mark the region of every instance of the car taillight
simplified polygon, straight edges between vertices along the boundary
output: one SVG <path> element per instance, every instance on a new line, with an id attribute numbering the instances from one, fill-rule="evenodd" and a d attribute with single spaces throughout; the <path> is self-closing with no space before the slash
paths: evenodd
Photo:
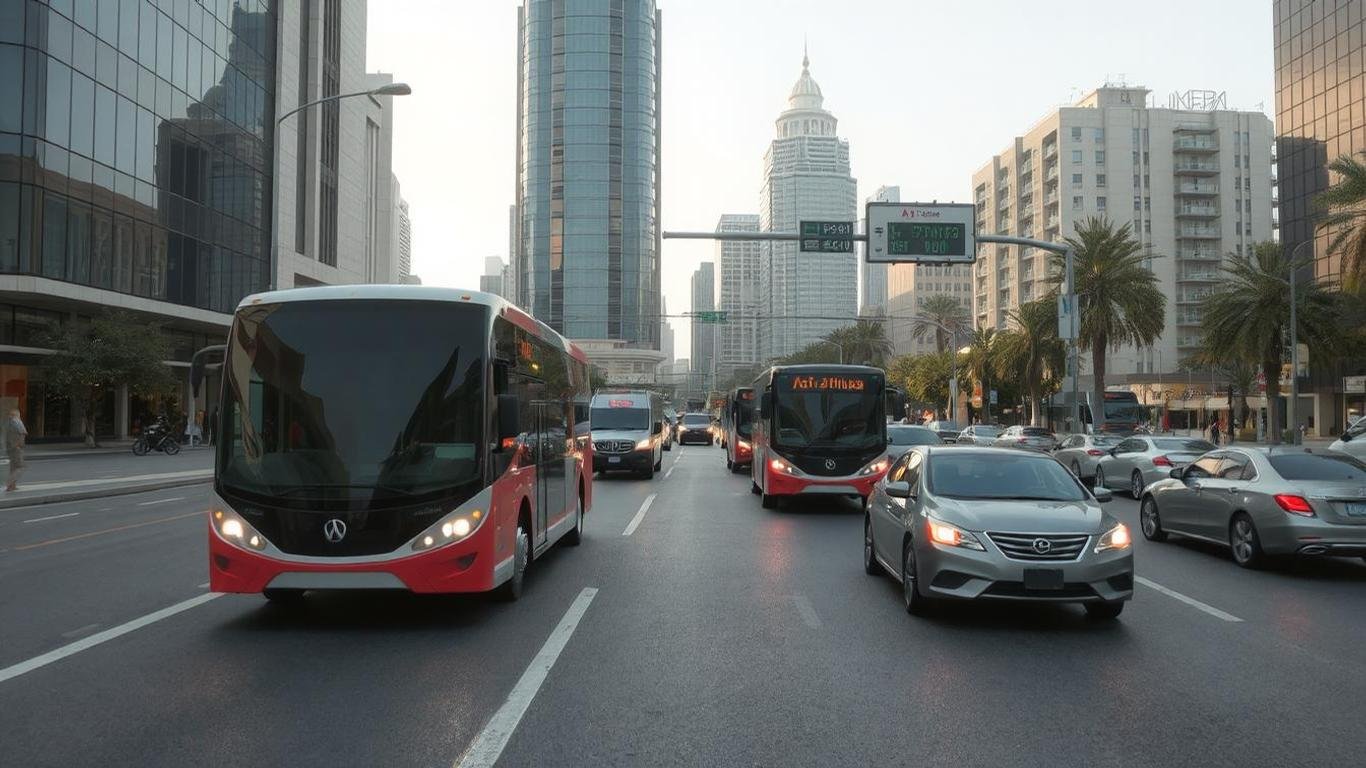
<path id="1" fill-rule="evenodd" d="M 1087 454 L 1091 456 L 1101 456 L 1105 455 L 1105 452 L 1098 449 L 1087 449 Z"/>
<path id="2" fill-rule="evenodd" d="M 1272 496 L 1277 504 L 1286 512 L 1302 516 L 1311 517 L 1315 514 L 1311 505 L 1306 499 L 1300 496 L 1285 494 L 1279 494 Z"/>
<path id="3" fill-rule="evenodd" d="M 1173 464 L 1169 458 L 1160 454 L 1152 460 L 1153 466 L 1172 467 Z"/>

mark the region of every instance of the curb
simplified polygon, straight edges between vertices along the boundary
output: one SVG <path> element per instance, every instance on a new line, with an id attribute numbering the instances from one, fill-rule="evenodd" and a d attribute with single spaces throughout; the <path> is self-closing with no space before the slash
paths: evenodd
<path id="1" fill-rule="evenodd" d="M 85 489 L 24 498 L 0 498 L 0 510 L 16 508 L 135 494 L 170 488 L 211 483 L 214 477 L 210 474 L 203 477 L 189 477 L 137 484 Z"/>

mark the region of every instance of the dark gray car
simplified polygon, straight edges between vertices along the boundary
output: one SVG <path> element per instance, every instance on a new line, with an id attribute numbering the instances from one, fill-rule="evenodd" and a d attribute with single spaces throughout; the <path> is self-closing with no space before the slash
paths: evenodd
<path id="1" fill-rule="evenodd" d="M 1245 567 L 1256 567 L 1270 555 L 1325 555 L 1366 557 L 1366 463 L 1345 454 L 1281 448 L 1238 448 L 1213 451 L 1144 490 L 1140 505 L 1140 521 L 1145 538 L 1162 542 L 1171 533 L 1228 545 L 1236 563 Z"/>
<path id="2" fill-rule="evenodd" d="M 892 459 L 899 457 L 913 446 L 920 445 L 942 445 L 945 441 L 934 431 L 924 426 L 890 424 L 886 426 L 888 443 L 887 456 Z"/>
<path id="3" fill-rule="evenodd" d="M 967 427 L 959 434 L 955 444 L 978 445 L 992 445 L 996 437 L 1000 435 L 1004 428 L 994 424 L 975 424 Z"/>
<path id="4" fill-rule="evenodd" d="M 905 606 L 910 613 L 922 613 L 940 599 L 1066 602 L 1083 603 L 1091 617 L 1115 618 L 1133 593 L 1133 562 L 1128 529 L 1100 506 L 1111 497 L 1105 488 L 1093 495 L 1070 472 L 1050 456 L 1009 449 L 949 446 L 916 446 L 893 463 L 886 476 L 875 485 L 865 507 L 864 567 L 871 576 L 887 572 L 901 580 Z"/>

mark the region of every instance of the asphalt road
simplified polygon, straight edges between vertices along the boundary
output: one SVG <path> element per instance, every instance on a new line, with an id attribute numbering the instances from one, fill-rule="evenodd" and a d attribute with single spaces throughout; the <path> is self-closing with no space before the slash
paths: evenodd
<path id="1" fill-rule="evenodd" d="M 862 574 L 860 516 L 854 503 L 806 503 L 775 512 L 761 510 L 744 477 L 727 474 L 719 449 L 689 446 L 666 455 L 667 476 L 599 480 L 583 547 L 557 549 L 532 565 L 524 599 L 508 606 L 479 596 L 435 598 L 385 593 L 311 595 L 303 610 L 283 609 L 257 597 L 206 593 L 206 486 L 0 512 L 0 763 L 7 765 L 452 765 L 470 753 L 498 756 L 498 765 L 755 765 L 1254 766 L 1359 764 L 1366 747 L 1360 696 L 1366 685 L 1366 563 L 1343 560 L 1309 561 L 1265 572 L 1244 572 L 1214 546 L 1136 542 L 1140 591 L 1117 623 L 1092 623 L 1075 607 L 957 606 L 928 621 L 905 615 L 895 581 Z M 1137 531 L 1136 503 L 1118 498 L 1112 507 Z"/>
<path id="2" fill-rule="evenodd" d="M 20 490 L 36 485 L 41 487 L 53 483 L 81 480 L 112 480 L 132 476 L 212 469 L 213 459 L 212 449 L 200 448 L 186 449 L 173 457 L 158 452 L 139 457 L 129 452 L 63 455 L 56 457 L 30 458 L 20 478 Z M 0 478 L 9 478 L 8 462 L 4 462 L 0 469 Z"/>

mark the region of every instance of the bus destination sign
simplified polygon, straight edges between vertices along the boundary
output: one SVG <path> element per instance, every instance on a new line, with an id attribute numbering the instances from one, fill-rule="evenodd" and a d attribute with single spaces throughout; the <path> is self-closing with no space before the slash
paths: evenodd
<path id="1" fill-rule="evenodd" d="M 789 390 L 794 392 L 809 391 L 830 391 L 861 392 L 867 390 L 867 381 L 862 378 L 842 376 L 808 375 L 795 375 L 788 380 Z"/>

